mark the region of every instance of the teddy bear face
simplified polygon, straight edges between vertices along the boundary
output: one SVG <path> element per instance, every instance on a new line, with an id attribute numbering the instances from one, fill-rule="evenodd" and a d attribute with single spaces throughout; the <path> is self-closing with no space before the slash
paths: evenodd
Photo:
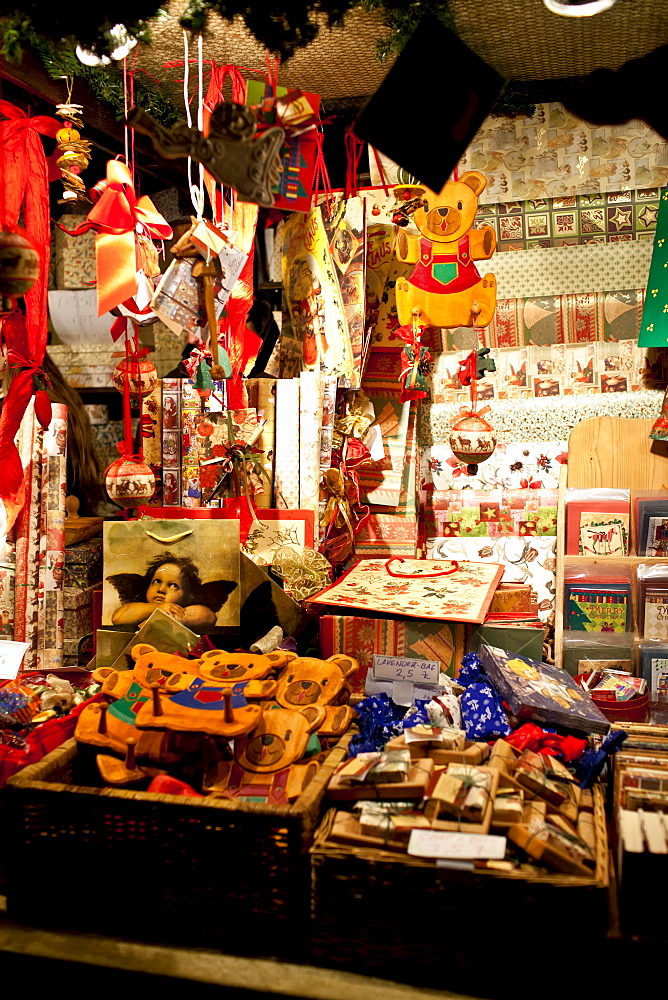
<path id="1" fill-rule="evenodd" d="M 337 697 L 344 684 L 344 675 L 338 663 L 310 657 L 302 657 L 290 662 L 279 679 L 275 698 L 283 707 L 299 709 L 316 704 L 324 705 L 329 704 Z"/>
<path id="2" fill-rule="evenodd" d="M 458 181 L 448 181 L 439 194 L 426 188 L 422 189 L 422 205 L 414 213 L 413 217 L 415 224 L 422 234 L 433 242 L 442 243 L 456 242 L 472 228 L 478 206 L 478 197 L 486 185 L 486 178 L 477 171 L 468 171 L 462 175 Z"/>
<path id="3" fill-rule="evenodd" d="M 271 772 L 281 770 L 303 757 L 313 725 L 299 712 L 281 708 L 264 711 L 260 722 L 249 737 L 235 741 L 235 759 L 245 770 L 255 772 Z"/>
<path id="4" fill-rule="evenodd" d="M 135 664 L 132 673 L 134 680 L 144 687 L 149 688 L 156 683 L 163 685 L 175 675 L 182 674 L 189 663 L 184 657 L 171 653 L 161 652 L 148 643 L 140 643 L 132 648 L 132 654 Z M 104 686 L 104 693 L 113 694 L 113 690 L 109 686 L 113 680 L 110 675 Z"/>
<path id="5" fill-rule="evenodd" d="M 272 657 L 272 655 L 234 653 L 218 650 L 209 650 L 202 655 L 194 666 L 198 673 L 206 679 L 221 683 L 244 681 L 265 678 L 275 666 L 283 666 L 284 660 L 283 656 Z"/>

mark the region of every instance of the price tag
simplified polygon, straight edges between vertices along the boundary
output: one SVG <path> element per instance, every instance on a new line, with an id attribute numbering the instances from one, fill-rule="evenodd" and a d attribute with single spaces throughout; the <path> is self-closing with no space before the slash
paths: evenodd
<path id="1" fill-rule="evenodd" d="M 442 858 L 466 860 L 475 859 L 504 859 L 506 847 L 506 837 L 490 835 L 455 833 L 415 829 L 411 833 L 407 854 L 420 857 Z"/>
<path id="2" fill-rule="evenodd" d="M 438 684 L 440 671 L 440 662 L 417 659 L 412 659 L 374 654 L 373 659 L 373 670 L 374 678 L 378 680 L 387 680 L 399 682 L 411 682 L 417 684 Z"/>

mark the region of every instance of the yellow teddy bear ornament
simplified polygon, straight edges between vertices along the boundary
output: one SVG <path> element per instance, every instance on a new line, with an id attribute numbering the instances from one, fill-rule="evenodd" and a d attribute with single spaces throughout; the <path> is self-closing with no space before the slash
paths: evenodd
<path id="1" fill-rule="evenodd" d="M 450 327 L 486 327 L 493 317 L 496 304 L 496 278 L 491 272 L 481 276 L 473 261 L 490 259 L 496 249 L 496 236 L 492 227 L 486 224 L 478 229 L 472 228 L 478 206 L 478 198 L 488 182 L 479 171 L 467 171 L 457 180 L 449 180 L 438 194 L 421 185 L 395 187 L 397 197 L 419 202 L 412 218 L 420 233 L 419 237 L 400 230 L 397 240 L 397 257 L 402 261 L 416 264 L 409 278 L 400 278 L 396 284 L 396 301 L 400 326 L 407 326 L 416 319 L 420 326 Z"/>

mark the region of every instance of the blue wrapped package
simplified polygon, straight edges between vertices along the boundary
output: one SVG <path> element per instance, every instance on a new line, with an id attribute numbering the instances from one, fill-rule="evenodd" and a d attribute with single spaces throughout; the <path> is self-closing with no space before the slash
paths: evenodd
<path id="1" fill-rule="evenodd" d="M 485 673 L 475 652 L 463 656 L 461 670 L 457 677 L 458 683 L 467 688 L 461 697 L 462 718 L 467 740 L 472 741 L 486 741 L 508 735 L 511 730 L 500 696 Z"/>

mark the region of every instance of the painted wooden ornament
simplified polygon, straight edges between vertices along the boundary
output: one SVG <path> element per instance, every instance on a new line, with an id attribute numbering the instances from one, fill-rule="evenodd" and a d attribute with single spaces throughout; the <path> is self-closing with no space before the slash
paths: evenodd
<path id="1" fill-rule="evenodd" d="M 128 358 L 123 358 L 116 367 L 112 377 L 115 386 L 121 394 L 124 389 L 127 374 L 131 393 L 144 397 L 150 394 L 155 388 L 158 382 L 157 372 L 153 363 L 146 358 L 132 355 Z"/>
<path id="2" fill-rule="evenodd" d="M 474 413 L 469 413 L 454 424 L 450 436 L 449 443 L 455 457 L 461 461 L 467 463 L 467 473 L 474 476 L 477 472 L 477 466 L 491 457 L 495 449 L 496 443 L 496 432 L 490 423 L 478 414 Z"/>
<path id="3" fill-rule="evenodd" d="M 409 198 L 412 220 L 419 231 L 419 237 L 400 230 L 397 237 L 397 256 L 399 260 L 415 265 L 409 277 L 396 280 L 396 299 L 399 321 L 402 326 L 409 325 L 414 310 L 419 310 L 420 324 L 449 328 L 478 326 L 486 327 L 493 317 L 496 303 L 496 278 L 491 271 L 481 276 L 474 262 L 491 258 L 496 248 L 496 234 L 490 225 L 473 228 L 478 206 L 478 198 L 486 186 L 486 178 L 479 171 L 467 171 L 456 181 L 448 181 L 440 192 L 436 193 L 421 185 L 403 186 L 394 189 L 400 201 Z"/>
<path id="4" fill-rule="evenodd" d="M 2 299 L 2 308 L 8 311 L 13 308 L 13 304 L 10 300 L 23 295 L 32 287 L 39 275 L 39 254 L 26 238 L 18 233 L 4 231 L 0 233 L 0 295 Z"/>
<path id="5" fill-rule="evenodd" d="M 134 459 L 122 457 L 116 460 L 105 471 L 105 488 L 110 499 L 119 506 L 135 508 L 140 506 L 154 495 L 155 487 L 155 478 L 153 473 L 147 465 Z"/>

